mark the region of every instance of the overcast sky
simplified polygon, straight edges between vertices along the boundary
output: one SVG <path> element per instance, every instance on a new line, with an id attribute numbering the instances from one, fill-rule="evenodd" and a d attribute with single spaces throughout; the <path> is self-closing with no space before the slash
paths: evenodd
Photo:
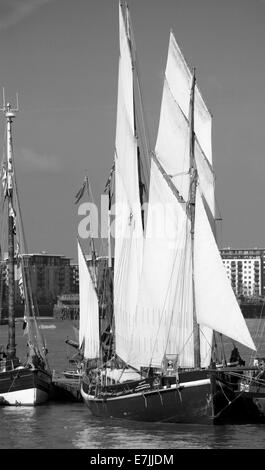
<path id="1" fill-rule="evenodd" d="M 74 198 L 87 172 L 97 201 L 104 188 L 113 160 L 115 135 L 118 65 L 118 0 L 0 0 L 0 87 L 4 86 L 11 102 L 19 92 L 20 111 L 14 123 L 14 152 L 29 252 L 43 251 L 77 257 L 76 240 L 78 218 Z M 133 22 L 147 122 L 153 147 L 157 130 L 169 36 L 171 27 L 190 67 L 196 66 L 198 85 L 213 116 L 213 159 L 216 176 L 217 201 L 223 221 L 218 231 L 219 245 L 238 248 L 265 247 L 265 3 L 261 0 L 130 0 L 129 4 Z M 1 137 L 4 123 L 2 118 Z"/>

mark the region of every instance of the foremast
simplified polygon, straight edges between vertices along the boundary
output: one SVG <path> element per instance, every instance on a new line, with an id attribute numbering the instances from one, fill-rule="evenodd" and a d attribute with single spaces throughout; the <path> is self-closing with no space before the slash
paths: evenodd
<path id="1" fill-rule="evenodd" d="M 18 106 L 16 109 L 11 108 L 10 103 L 5 104 L 5 100 L 2 108 L 6 121 L 6 142 L 7 147 L 6 154 L 7 160 L 6 164 L 7 172 L 7 184 L 5 197 L 7 198 L 8 204 L 8 335 L 7 354 L 8 358 L 12 360 L 16 357 L 15 328 L 15 277 L 14 273 L 15 269 L 14 262 L 14 256 L 15 252 L 14 245 L 15 221 L 15 215 L 13 205 L 13 198 L 14 190 L 13 177 L 14 173 L 13 164 L 12 128 L 12 124 L 18 110 Z"/>
<path id="2" fill-rule="evenodd" d="M 191 224 L 191 236 L 192 258 L 192 284 L 193 306 L 193 328 L 194 350 L 194 367 L 198 369 L 201 365 L 200 342 L 200 330 L 197 321 L 196 313 L 195 292 L 194 267 L 194 237 L 195 215 L 195 207 L 196 193 L 198 181 L 198 175 L 195 158 L 194 149 L 195 140 L 194 123 L 194 108 L 195 86 L 196 80 L 195 71 L 194 67 L 193 72 L 190 96 L 189 118 L 190 128 L 190 140 L 189 144 L 190 158 L 190 166 L 189 170 L 190 178 L 189 197 L 188 204 L 188 211 L 190 216 Z"/>

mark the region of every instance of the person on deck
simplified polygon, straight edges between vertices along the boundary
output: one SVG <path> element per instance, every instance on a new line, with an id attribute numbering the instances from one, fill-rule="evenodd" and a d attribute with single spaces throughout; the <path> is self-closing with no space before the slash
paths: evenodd
<path id="1" fill-rule="evenodd" d="M 243 360 L 242 359 L 239 352 L 237 347 L 235 345 L 231 353 L 230 360 L 231 366 L 232 364 L 245 365 L 245 361 Z"/>

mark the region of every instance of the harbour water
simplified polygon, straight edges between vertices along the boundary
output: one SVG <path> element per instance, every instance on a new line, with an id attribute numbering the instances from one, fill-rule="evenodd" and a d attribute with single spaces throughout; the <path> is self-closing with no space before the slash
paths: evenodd
<path id="1" fill-rule="evenodd" d="M 223 426 L 141 423 L 122 421 L 104 420 L 93 417 L 83 403 L 65 403 L 51 402 L 35 408 L 27 407 L 0 407 L 0 449 L 7 449 L 150 449 L 202 449 L 265 449 L 265 425 L 227 425 Z M 50 368 L 60 372 L 69 368 L 68 360 L 76 351 L 65 343 L 67 337 L 74 339 L 73 321 L 47 319 L 40 322 L 43 324 L 42 332 L 45 336 L 49 353 Z M 22 324 L 17 323 L 17 348 L 18 354 L 22 360 L 25 356 L 25 349 L 26 336 L 23 336 Z M 252 319 L 247 321 L 254 338 L 260 320 Z M 6 344 L 7 332 L 7 326 L 0 326 L 0 344 Z M 263 329 L 265 319 L 260 325 L 260 334 L 256 339 L 256 344 L 262 345 Z M 246 350 L 240 348 L 240 353 L 246 357 Z M 259 350 L 260 355 L 264 354 L 265 346 Z M 232 345 L 227 343 L 225 348 L 232 349 Z"/>

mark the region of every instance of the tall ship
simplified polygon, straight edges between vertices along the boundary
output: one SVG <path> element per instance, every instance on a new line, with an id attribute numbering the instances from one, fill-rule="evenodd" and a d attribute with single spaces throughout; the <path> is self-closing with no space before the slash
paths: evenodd
<path id="1" fill-rule="evenodd" d="M 34 406 L 46 402 L 49 396 L 52 378 L 46 355 L 47 351 L 44 338 L 41 333 L 38 326 L 38 308 L 31 288 L 30 275 L 30 267 L 27 256 L 23 256 L 27 251 L 16 181 L 13 148 L 12 124 L 18 110 L 18 103 L 16 108 L 12 108 L 11 103 L 6 103 L 3 92 L 3 111 L 5 122 L 5 139 L 4 146 L 5 150 L 1 167 L 1 203 L 0 207 L 1 225 L 1 252 L 3 256 L 7 250 L 7 257 L 1 261 L 1 268 L 6 270 L 6 281 L 8 316 L 7 345 L 1 345 L 0 350 L 0 405 L 25 405 Z M 15 297 L 16 281 L 24 304 L 24 315 L 23 324 L 15 321 Z M 22 328 L 26 339 L 25 346 L 25 360 L 21 360 L 17 355 L 16 340 L 16 328 Z"/>
<path id="2" fill-rule="evenodd" d="M 255 346 L 225 271 L 215 237 L 215 180 L 212 162 L 212 147 L 211 136 L 212 118 L 196 82 L 195 70 L 190 71 L 172 31 L 170 35 L 158 132 L 155 149 L 151 152 L 145 120 L 132 25 L 127 4 L 119 2 L 120 51 L 115 152 L 113 169 L 108 184 L 110 207 L 115 203 L 115 232 L 112 316 L 106 317 L 102 311 L 100 291 L 95 272 L 87 262 L 79 241 L 78 246 L 80 297 L 80 315 L 79 346 L 84 356 L 84 372 L 82 378 L 81 392 L 84 402 L 95 416 L 143 421 L 154 421 L 190 423 L 214 423 L 246 416 L 250 403 L 235 392 L 246 370 L 237 360 L 230 368 L 220 362 L 214 345 L 219 334 L 254 351 Z M 106 321 L 110 321 L 108 328 L 111 337 L 107 349 L 102 340 Z M 144 182 L 142 154 L 147 154 L 148 180 Z M 148 202 L 147 210 L 143 211 L 144 193 Z"/>

